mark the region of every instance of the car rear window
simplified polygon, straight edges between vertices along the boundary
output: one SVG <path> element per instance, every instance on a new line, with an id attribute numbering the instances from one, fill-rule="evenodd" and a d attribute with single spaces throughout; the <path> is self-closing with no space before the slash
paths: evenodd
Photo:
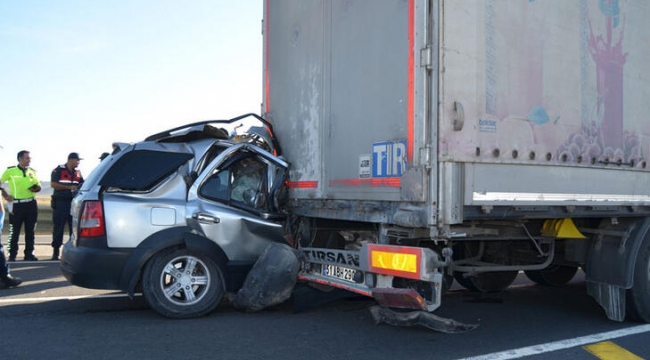
<path id="1" fill-rule="evenodd" d="M 175 171 L 182 165 L 192 158 L 193 154 L 172 152 L 165 152 L 146 150 L 135 150 L 121 156 L 104 175 L 99 183 L 100 186 L 115 187 L 126 190 L 141 191 L 148 190 Z"/>

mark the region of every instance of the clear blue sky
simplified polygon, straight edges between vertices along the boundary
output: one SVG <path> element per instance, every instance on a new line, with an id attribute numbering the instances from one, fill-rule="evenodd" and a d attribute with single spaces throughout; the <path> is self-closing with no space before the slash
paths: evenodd
<path id="1" fill-rule="evenodd" d="M 85 177 L 97 165 L 100 153 L 110 151 L 112 142 L 137 142 L 150 134 L 187 123 L 206 119 L 227 118 L 250 112 L 259 114 L 262 97 L 262 0 L 148 0 L 116 1 L 61 0 L 53 1 L 23 0 L 1 0 L 0 5 L 0 135 L 0 169 L 15 165 L 17 151 L 25 149 L 31 152 L 33 166 L 41 181 L 49 181 L 51 169 L 66 161 L 68 152 L 77 151 L 83 158 L 80 168 Z"/>

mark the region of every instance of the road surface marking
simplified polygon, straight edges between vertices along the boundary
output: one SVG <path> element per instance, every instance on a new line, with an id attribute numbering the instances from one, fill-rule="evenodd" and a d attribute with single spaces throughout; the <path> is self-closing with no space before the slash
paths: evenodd
<path id="1" fill-rule="evenodd" d="M 592 354 L 600 359 L 605 360 L 642 360 L 644 359 L 634 354 L 610 341 L 606 341 L 582 347 L 588 351 Z"/>
<path id="2" fill-rule="evenodd" d="M 554 351 L 576 347 L 632 335 L 650 332 L 650 324 L 646 324 L 613 331 L 579 337 L 526 347 L 488 354 L 465 358 L 467 360 L 496 360 L 515 359 L 527 356 L 537 355 Z"/>
<path id="3" fill-rule="evenodd" d="M 47 297 L 21 298 L 4 299 L 0 299 L 0 304 L 11 303 L 36 303 L 52 301 L 63 300 L 74 300 L 88 298 L 117 298 L 128 297 L 128 294 L 97 294 L 95 295 L 87 295 L 69 296 Z M 138 296 L 141 294 L 134 294 L 134 296 Z"/>

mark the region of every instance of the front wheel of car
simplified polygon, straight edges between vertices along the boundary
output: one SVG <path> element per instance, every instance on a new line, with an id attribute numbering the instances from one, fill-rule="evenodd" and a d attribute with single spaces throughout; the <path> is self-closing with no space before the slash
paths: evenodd
<path id="1" fill-rule="evenodd" d="M 222 273 L 213 260 L 203 255 L 197 254 L 185 249 L 174 249 L 159 253 L 150 260 L 145 267 L 142 279 L 142 288 L 145 299 L 151 308 L 162 315 L 171 318 L 188 318 L 204 316 L 214 310 L 219 304 L 225 293 Z"/>

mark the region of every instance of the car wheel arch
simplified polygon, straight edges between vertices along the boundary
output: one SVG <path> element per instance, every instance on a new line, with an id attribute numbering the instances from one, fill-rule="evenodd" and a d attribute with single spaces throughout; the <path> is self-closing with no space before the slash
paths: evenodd
<path id="1" fill-rule="evenodd" d="M 151 235 L 136 247 L 125 264 L 120 280 L 120 287 L 132 298 L 141 279 L 143 270 L 148 261 L 152 259 L 155 255 L 170 248 L 185 248 L 205 254 L 213 259 L 222 272 L 224 284 L 228 283 L 228 274 L 226 270 L 227 257 L 221 248 L 214 242 L 202 236 L 196 234 L 190 233 L 188 227 L 178 227 L 176 228 L 166 229 Z"/>

